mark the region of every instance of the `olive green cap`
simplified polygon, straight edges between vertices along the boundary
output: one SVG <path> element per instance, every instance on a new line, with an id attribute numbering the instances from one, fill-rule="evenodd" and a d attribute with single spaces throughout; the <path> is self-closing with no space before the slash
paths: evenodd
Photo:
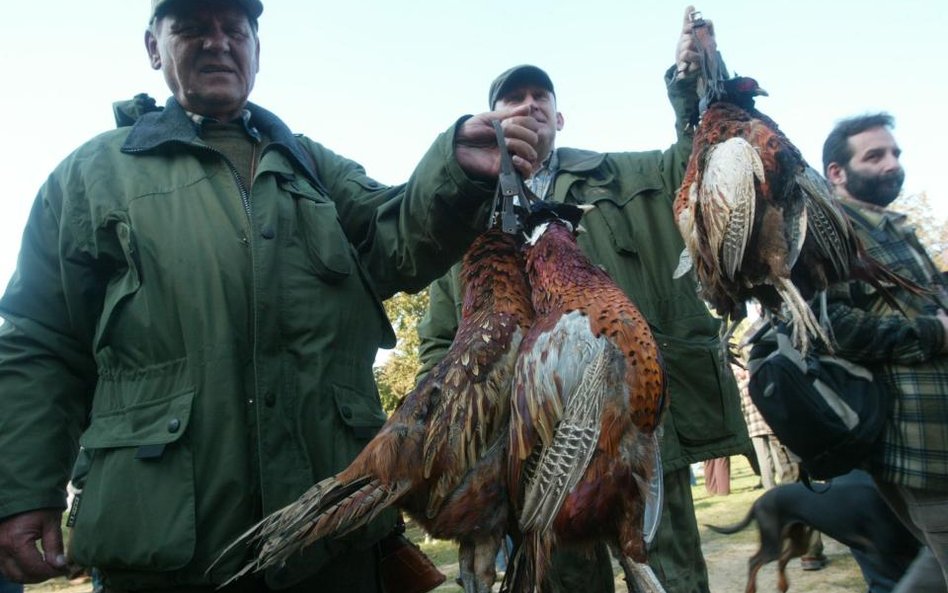
<path id="1" fill-rule="evenodd" d="M 555 96 L 553 84 L 547 73 L 538 67 L 531 65 L 517 65 L 500 74 L 492 83 L 489 92 L 489 103 L 490 109 L 494 109 L 496 102 L 511 90 L 525 84 L 535 84 L 546 89 Z"/>
<path id="2" fill-rule="evenodd" d="M 189 2 L 193 0 L 151 0 L 151 6 L 150 21 L 164 15 L 173 4 L 180 2 Z M 263 10 L 263 6 L 261 0 L 227 0 L 241 6 L 247 13 L 249 17 L 255 20 L 259 18 Z"/>

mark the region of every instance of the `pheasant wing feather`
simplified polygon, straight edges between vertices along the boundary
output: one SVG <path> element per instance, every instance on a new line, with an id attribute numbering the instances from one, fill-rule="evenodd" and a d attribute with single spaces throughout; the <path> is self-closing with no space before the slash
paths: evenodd
<path id="1" fill-rule="evenodd" d="M 426 434 L 423 456 L 425 478 L 430 478 L 434 472 L 440 474 L 429 494 L 427 516 L 433 516 L 437 512 L 445 498 L 455 489 L 465 474 L 483 458 L 498 432 L 510 416 L 508 399 L 511 386 L 511 373 L 522 333 L 515 318 L 509 315 L 478 310 L 465 325 L 469 335 L 456 337 L 455 344 L 465 344 L 464 349 L 452 349 L 445 361 L 452 361 L 445 369 L 440 397 L 431 413 L 429 424 L 432 428 Z"/>
<path id="2" fill-rule="evenodd" d="M 763 162 L 754 147 L 743 138 L 733 137 L 709 149 L 707 160 L 698 195 L 698 203 L 706 224 L 707 239 L 714 254 L 720 254 L 721 267 L 727 278 L 734 279 L 740 267 L 753 227 L 756 199 L 755 180 L 764 180 Z"/>
<path id="3" fill-rule="evenodd" d="M 430 400 L 422 455 L 424 479 L 436 479 L 429 492 L 426 514 L 432 518 L 439 510 L 443 502 L 457 487 L 467 472 L 482 460 L 509 420 L 513 368 L 519 346 L 533 313 L 518 247 L 513 237 L 493 228 L 477 239 L 466 255 L 462 266 L 461 281 L 464 287 L 464 302 L 461 321 L 455 338 L 446 356 L 432 372 L 440 393 Z"/>
<path id="4" fill-rule="evenodd" d="M 590 337 L 587 318 L 575 311 L 552 321 L 548 318 L 537 321 L 522 344 L 515 370 L 510 439 L 509 471 L 511 488 L 521 483 L 521 464 L 531 456 L 537 446 L 550 446 L 553 442 L 557 425 L 562 418 L 568 395 L 581 382 L 585 368 L 597 355 L 601 347 Z"/>
<path id="5" fill-rule="evenodd" d="M 573 385 L 563 385 L 565 400 L 562 416 L 556 424 L 551 439 L 543 443 L 535 466 L 526 478 L 520 524 L 524 530 L 546 532 L 558 514 L 565 498 L 585 473 L 599 440 L 604 402 L 608 391 L 615 382 L 615 373 L 610 373 L 610 365 L 615 365 L 615 357 L 608 355 L 615 350 L 602 338 L 595 338 L 587 331 L 588 341 L 583 353 L 589 356 L 588 363 L 578 382 Z"/>
<path id="6" fill-rule="evenodd" d="M 850 224 L 838 207 L 827 183 L 814 169 L 808 167 L 796 179 L 804 195 L 808 222 L 807 228 L 819 251 L 832 266 L 838 280 L 850 277 L 850 263 L 855 257 Z"/>

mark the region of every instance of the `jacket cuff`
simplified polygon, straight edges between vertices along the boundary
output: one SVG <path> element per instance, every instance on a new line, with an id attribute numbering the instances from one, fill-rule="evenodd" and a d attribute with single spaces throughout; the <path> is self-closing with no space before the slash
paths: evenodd
<path id="1" fill-rule="evenodd" d="M 0 503 L 0 522 L 17 515 L 32 511 L 47 509 L 56 509 L 64 511 L 66 507 L 65 501 L 60 494 L 35 494 L 37 495 Z"/>
<path id="2" fill-rule="evenodd" d="M 469 222 L 471 227 L 481 230 L 486 226 L 487 218 L 487 211 L 491 202 L 491 198 L 496 187 L 497 179 L 491 180 L 472 178 L 463 170 L 457 160 L 455 152 L 455 140 L 460 128 L 471 115 L 465 115 L 458 119 L 456 123 L 437 140 L 440 145 L 442 159 L 445 163 L 445 173 L 449 181 L 457 188 L 457 192 L 446 192 L 443 196 L 443 200 L 448 209 L 458 218 Z"/>
<path id="3" fill-rule="evenodd" d="M 455 155 L 454 140 L 457 128 L 463 123 L 463 119 L 437 137 L 416 168 L 408 184 L 408 191 L 414 196 L 421 210 L 413 215 L 419 230 L 425 234 L 429 243 L 437 249 L 438 254 L 428 254 L 441 260 L 444 269 L 436 270 L 434 277 L 444 273 L 450 265 L 459 260 L 476 236 L 486 228 L 494 188 L 478 180 L 469 178 L 458 163 Z M 429 277 L 425 282 L 434 278 Z"/>
<path id="4" fill-rule="evenodd" d="M 678 139 L 685 135 L 692 135 L 699 121 L 699 101 L 697 89 L 698 76 L 693 74 L 676 81 L 676 66 L 672 66 L 666 72 L 664 78 L 668 96 L 676 115 L 676 132 Z"/>

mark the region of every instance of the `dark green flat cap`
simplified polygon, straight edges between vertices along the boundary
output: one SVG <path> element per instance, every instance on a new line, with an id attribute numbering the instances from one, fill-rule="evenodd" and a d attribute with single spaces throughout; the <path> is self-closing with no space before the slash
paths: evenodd
<path id="1" fill-rule="evenodd" d="M 541 68 L 531 65 L 517 65 L 500 74 L 492 83 L 489 92 L 489 103 L 490 109 L 494 109 L 496 102 L 511 90 L 525 84 L 535 84 L 550 91 L 555 96 L 553 84 L 549 76 Z"/>
<path id="2" fill-rule="evenodd" d="M 165 15 L 171 6 L 178 3 L 189 3 L 193 0 L 151 0 L 151 10 L 150 21 Z M 247 12 L 248 16 L 255 20 L 259 18 L 263 10 L 263 6 L 261 0 L 225 0 L 241 6 Z"/>

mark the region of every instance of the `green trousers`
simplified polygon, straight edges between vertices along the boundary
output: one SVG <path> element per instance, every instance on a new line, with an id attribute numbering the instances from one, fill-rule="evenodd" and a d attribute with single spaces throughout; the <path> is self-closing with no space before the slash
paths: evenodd
<path id="1" fill-rule="evenodd" d="M 649 563 L 668 593 L 710 593 L 707 568 L 701 549 L 700 537 L 691 490 L 689 468 L 686 466 L 678 470 L 664 473 L 665 501 L 660 524 L 656 537 L 649 550 Z"/>

